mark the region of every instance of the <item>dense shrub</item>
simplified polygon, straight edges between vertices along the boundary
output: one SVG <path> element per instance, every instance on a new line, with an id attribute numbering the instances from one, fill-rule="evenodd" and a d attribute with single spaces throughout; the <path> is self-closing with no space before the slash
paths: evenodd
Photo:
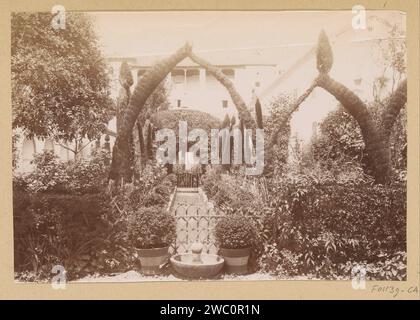
<path id="1" fill-rule="evenodd" d="M 359 126 L 353 117 L 340 105 L 336 110 L 330 112 L 319 126 L 319 133 L 312 142 L 312 148 L 314 160 L 321 162 L 328 170 L 333 162 L 340 162 L 357 161 L 364 167 L 367 156 L 364 143 Z M 403 108 L 396 119 L 392 133 L 389 140 L 393 173 L 397 179 L 405 176 L 407 162 L 407 143 L 406 126 L 407 120 L 406 109 Z M 369 104 L 369 111 L 372 116 L 374 121 L 379 125 L 383 110 L 387 101 L 376 101 Z"/>
<path id="2" fill-rule="evenodd" d="M 249 264 L 250 270 L 257 271 L 257 260 L 263 248 L 263 241 L 262 237 L 264 228 L 265 205 L 264 198 L 258 187 L 258 178 L 245 176 L 241 170 L 231 170 L 230 174 L 225 174 L 220 170 L 216 168 L 207 169 L 205 174 L 202 178 L 202 187 L 208 197 L 215 205 L 219 211 L 227 215 L 238 215 L 242 216 L 243 220 L 248 220 L 254 224 L 255 228 L 255 232 L 253 238 L 251 235 L 252 249 Z"/>
<path id="3" fill-rule="evenodd" d="M 34 165 L 34 171 L 16 177 L 25 188 L 30 192 L 68 193 L 76 193 L 83 194 L 100 192 L 103 188 L 107 180 L 108 174 L 108 166 L 110 159 L 109 153 L 104 151 L 99 151 L 93 154 L 89 160 L 81 159 L 74 161 L 65 162 L 59 161 L 57 156 L 52 151 L 47 151 L 36 155 L 33 161 Z"/>
<path id="4" fill-rule="evenodd" d="M 57 157 L 52 151 L 46 151 L 40 154 L 35 154 L 32 162 L 34 165 L 34 170 L 27 174 L 23 174 L 16 176 L 20 181 L 20 185 L 30 192 L 46 192 L 54 190 L 55 192 L 60 193 L 65 192 L 70 178 L 66 171 L 67 164 L 63 162 L 59 162 Z"/>
<path id="5" fill-rule="evenodd" d="M 273 248 L 266 245 L 264 256 L 270 260 L 278 256 L 278 262 L 284 261 L 285 254 L 294 256 L 290 271 L 294 274 L 311 274 L 321 277 L 349 276 L 348 269 L 352 263 L 370 265 L 368 276 L 377 279 L 397 279 L 405 277 L 405 268 L 401 269 L 404 257 L 402 253 L 406 252 L 406 188 L 402 185 L 384 186 L 380 185 L 323 183 L 311 180 L 300 180 L 299 182 L 281 181 L 272 189 L 278 191 L 272 197 L 265 224 L 267 243 L 273 245 L 277 251 L 274 255 Z M 385 266 L 384 262 L 394 258 L 395 264 Z M 382 263 L 384 268 L 395 268 L 391 270 L 378 270 Z"/>
<path id="6" fill-rule="evenodd" d="M 63 265 L 68 273 L 68 277 L 71 278 L 88 273 L 110 270 L 114 267 L 112 259 L 118 259 L 118 251 L 113 252 L 111 256 L 107 256 L 105 250 L 110 250 L 110 239 L 114 232 L 105 217 L 111 215 L 111 207 L 106 197 L 101 194 L 71 195 L 55 194 L 30 194 L 26 192 L 15 190 L 13 198 L 14 202 L 14 232 L 15 268 L 16 272 L 31 271 L 37 279 L 51 277 L 51 268 L 55 265 Z"/>
<path id="7" fill-rule="evenodd" d="M 275 244 L 269 242 L 265 243 L 263 252 L 259 258 L 259 266 L 263 272 L 273 273 L 277 275 L 288 276 L 295 276 L 299 275 L 299 258 L 301 254 L 294 253 L 287 249 L 281 249 Z"/>
<path id="8" fill-rule="evenodd" d="M 58 264 L 65 267 L 69 278 L 77 277 L 87 273 L 111 271 L 119 264 L 118 260 L 124 261 L 119 256 L 125 252 L 119 249 L 114 251 L 113 244 L 117 242 L 112 237 L 118 237 L 118 228 L 113 227 L 114 219 L 110 199 L 103 191 L 107 175 L 109 160 L 109 154 L 105 152 L 95 152 L 89 160 L 80 159 L 76 161 L 62 162 L 51 152 L 47 151 L 34 157 L 34 170 L 26 174 L 16 175 L 13 180 L 15 259 L 15 269 L 18 273 L 25 272 L 31 272 L 31 278 L 26 280 L 51 279 L 51 267 Z"/>
<path id="9" fill-rule="evenodd" d="M 82 194 L 101 192 L 106 185 L 108 180 L 108 172 L 111 159 L 111 154 L 106 151 L 103 150 L 94 152 L 89 160 L 81 160 L 70 162 L 70 165 L 68 169 L 68 174 L 70 177 L 68 188 L 70 192 Z"/>
<path id="10" fill-rule="evenodd" d="M 261 198 L 258 190 L 256 184 L 257 179 L 251 177 L 247 177 L 240 171 L 231 170 L 231 174 L 225 174 L 220 170 L 212 168 L 208 170 L 202 178 L 202 188 L 210 199 L 226 214 L 240 214 L 258 216 L 264 204 L 263 199 Z"/>
<path id="11" fill-rule="evenodd" d="M 148 164 L 143 170 L 140 178 L 135 185 L 126 185 L 118 189 L 115 195 L 115 201 L 121 209 L 121 210 L 129 212 L 139 210 L 139 208 L 152 206 L 167 207 L 170 197 L 170 196 L 174 189 L 176 178 L 174 174 L 168 175 L 166 169 L 162 166 L 154 164 Z"/>
<path id="12" fill-rule="evenodd" d="M 256 229 L 252 222 L 247 218 L 242 215 L 227 215 L 219 220 L 215 228 L 215 236 L 217 241 L 221 248 L 232 249 L 248 248 L 254 246 L 256 241 L 257 236 Z"/>
<path id="13" fill-rule="evenodd" d="M 406 186 L 397 182 L 390 185 L 374 185 L 371 178 L 364 173 L 359 164 L 352 162 L 333 165 L 330 171 L 315 163 L 309 168 L 289 168 L 287 173 L 269 178 L 251 178 L 234 171 L 227 175 L 213 169 L 207 171 L 202 180 L 204 189 L 209 197 L 221 211 L 227 214 L 241 213 L 247 219 L 252 219 L 256 226 L 259 243 L 263 242 L 258 250 L 254 251 L 254 257 L 258 259 L 258 268 L 263 271 L 277 274 L 285 277 L 296 276 L 337 279 L 350 277 L 352 268 L 356 265 L 366 267 L 368 279 L 405 279 L 406 272 Z"/>
<path id="14" fill-rule="evenodd" d="M 158 248 L 169 246 L 174 240 L 176 236 L 176 227 L 175 218 L 167 212 L 158 207 L 148 207 L 150 208 L 143 207 L 136 212 L 130 213 L 127 223 L 127 236 L 129 241 L 134 247 L 143 249 Z"/>
<path id="15" fill-rule="evenodd" d="M 13 185 L 15 250 L 15 269 L 18 277 L 29 281 L 50 280 L 52 266 L 59 264 L 65 267 L 69 279 L 79 278 L 92 273 L 124 272 L 137 266 L 133 237 L 129 238 L 129 226 L 145 220 L 139 214 L 152 204 L 156 206 L 154 210 L 162 210 L 167 204 L 174 185 L 173 176 L 167 176 L 164 168 L 149 166 L 145 169 L 141 181 L 136 185 L 128 185 L 112 195 L 103 190 L 108 164 L 106 154 L 99 154 L 88 161 L 80 161 L 68 163 L 59 162 L 51 153 L 45 153 L 36 159 L 35 171 L 26 175 L 14 177 Z M 171 235 L 168 230 L 162 229 L 168 240 Z M 155 238 L 151 235 L 146 241 L 153 242 Z M 150 233 L 155 229 L 149 229 Z"/>

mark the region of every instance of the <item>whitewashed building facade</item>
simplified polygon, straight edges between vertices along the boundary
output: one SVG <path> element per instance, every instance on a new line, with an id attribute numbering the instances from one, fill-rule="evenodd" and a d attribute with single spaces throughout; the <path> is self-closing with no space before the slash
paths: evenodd
<path id="1" fill-rule="evenodd" d="M 249 108 L 253 113 L 256 96 L 261 100 L 263 114 L 268 115 L 271 101 L 277 96 L 285 93 L 296 97 L 307 89 L 317 74 L 314 50 L 311 51 L 312 45 L 247 50 L 238 52 L 197 52 L 198 55 L 219 68 L 231 80 Z M 238 115 L 225 86 L 188 58 L 182 61 L 169 73 L 164 81 L 168 89 L 171 108 L 188 108 L 206 112 L 221 119 L 227 115 Z M 373 52 L 379 40 L 369 39 L 365 41 L 346 41 L 333 44 L 334 60 L 331 76 L 356 92 L 364 101 L 372 101 L 375 94 L 384 97 L 391 92 L 392 81 L 387 81 L 379 93 L 374 91 L 378 79 L 383 76 L 383 67 Z M 304 140 L 308 141 L 314 132 L 313 124 L 321 121 L 326 114 L 337 106 L 337 100 L 317 87 L 294 115 L 291 122 L 292 135 L 298 135 Z M 30 139 L 22 135 L 17 144 L 18 154 L 18 171 L 30 171 L 32 167 L 30 163 L 34 154 L 50 149 L 63 160 L 73 159 L 74 155 L 62 144 L 50 140 Z M 110 69 L 112 97 L 117 98 L 120 88 L 118 77 L 121 64 L 125 60 L 133 71 L 134 87 L 145 72 L 150 69 L 154 62 L 159 60 L 161 56 L 149 56 L 133 57 L 116 56 L 106 58 Z M 89 157 L 91 149 L 96 147 L 95 142 L 85 140 L 86 146 L 82 152 L 82 157 Z M 109 143 L 111 151 L 115 137 L 103 135 L 99 144 Z M 113 118 L 108 126 L 111 131 L 116 131 L 116 122 Z M 390 74 L 384 74 L 390 80 Z"/>

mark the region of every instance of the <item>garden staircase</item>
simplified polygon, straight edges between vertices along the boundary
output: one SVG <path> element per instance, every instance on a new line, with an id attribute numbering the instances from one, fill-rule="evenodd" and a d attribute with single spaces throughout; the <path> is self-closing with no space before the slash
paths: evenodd
<path id="1" fill-rule="evenodd" d="M 176 187 L 167 210 L 176 218 L 177 232 L 177 238 L 175 244 L 172 249 L 174 253 L 183 253 L 188 252 L 192 243 L 199 242 L 203 244 L 203 252 L 212 253 L 216 253 L 217 249 L 213 235 L 213 231 L 215 224 L 220 216 L 216 212 L 212 203 L 208 201 L 207 197 L 202 189 L 198 187 Z"/>

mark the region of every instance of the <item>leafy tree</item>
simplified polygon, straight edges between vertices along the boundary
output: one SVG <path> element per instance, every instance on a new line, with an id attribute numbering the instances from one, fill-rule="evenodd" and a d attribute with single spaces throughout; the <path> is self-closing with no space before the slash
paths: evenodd
<path id="1" fill-rule="evenodd" d="M 388 41 L 381 41 L 376 44 L 376 51 L 378 58 L 377 60 L 379 65 L 383 68 L 382 76 L 377 79 L 377 82 L 374 87 L 374 94 L 375 98 L 379 98 L 381 89 L 383 89 L 387 83 L 391 80 L 391 92 L 395 90 L 406 75 L 406 43 L 404 39 L 405 35 L 405 31 L 396 23 L 392 23 L 378 17 L 377 19 L 387 30 L 389 38 Z M 390 74 L 391 79 L 386 76 Z"/>
<path id="2" fill-rule="evenodd" d="M 104 130 L 114 111 L 110 97 L 109 78 L 105 63 L 100 53 L 97 40 L 91 20 L 86 15 L 79 13 L 66 13 L 66 29 L 54 29 L 51 25 L 52 14 L 48 13 L 12 13 L 11 24 L 11 65 L 13 128 L 19 128 L 24 130 L 25 135 L 44 138 L 48 137 L 66 142 L 76 141 L 77 148 L 81 148 L 81 142 L 83 138 L 94 139 Z M 71 150 L 77 154 L 79 150 Z"/>

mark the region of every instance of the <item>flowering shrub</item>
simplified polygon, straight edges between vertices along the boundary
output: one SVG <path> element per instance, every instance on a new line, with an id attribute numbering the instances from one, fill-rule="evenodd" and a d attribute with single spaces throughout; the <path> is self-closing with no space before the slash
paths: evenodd
<path id="1" fill-rule="evenodd" d="M 163 208 L 169 203 L 170 196 L 174 189 L 176 179 L 174 174 L 168 175 L 165 168 L 156 164 L 148 164 L 143 170 L 140 178 L 136 184 L 130 185 L 126 185 L 117 190 L 115 197 L 115 201 L 121 209 L 128 212 L 131 211 L 136 211 L 143 207 L 156 206 Z"/>
<path id="2" fill-rule="evenodd" d="M 345 264 L 339 266 L 343 274 L 349 275 L 354 267 L 365 268 L 366 272 L 366 280 L 405 280 L 407 272 L 407 256 L 406 252 L 401 251 L 397 251 L 389 254 L 383 253 L 379 254 L 376 258 L 377 261 L 368 263 L 365 261 L 357 262 L 353 261 L 349 261 Z"/>
<path id="3" fill-rule="evenodd" d="M 287 249 L 279 249 L 277 245 L 268 243 L 265 243 L 263 251 L 258 262 L 263 272 L 274 273 L 278 275 L 289 276 L 294 276 L 299 275 L 299 259 L 302 254 L 294 253 Z"/>
<path id="4" fill-rule="evenodd" d="M 92 158 L 88 160 L 82 159 L 75 161 L 63 162 L 59 161 L 57 156 L 51 151 L 46 151 L 43 153 L 35 155 L 33 162 L 35 166 L 34 171 L 18 177 L 22 185 L 25 184 L 28 191 L 33 192 L 74 193 L 84 194 L 89 193 L 95 193 L 101 191 L 107 179 L 108 173 L 108 166 L 110 159 L 109 153 L 104 151 L 98 152 L 92 155 Z"/>
<path id="5" fill-rule="evenodd" d="M 174 217 L 160 208 L 158 207 L 148 207 L 150 208 L 142 207 L 138 211 L 130 213 L 127 223 L 127 237 L 130 243 L 135 247 L 144 249 L 165 247 L 170 245 L 175 240 L 176 234 L 176 225 Z"/>
<path id="6" fill-rule="evenodd" d="M 247 217 L 240 215 L 227 215 L 219 220 L 216 226 L 215 231 L 215 237 L 221 248 L 232 249 L 246 248 L 251 247 L 255 244 L 257 236 L 255 227 L 251 221 Z"/>
<path id="7" fill-rule="evenodd" d="M 348 162 L 349 160 L 358 162 L 360 165 L 365 166 L 366 155 L 365 144 L 363 140 L 359 126 L 355 120 L 345 109 L 341 104 L 337 109 L 329 113 L 319 126 L 320 132 L 312 142 L 312 147 L 314 160 L 319 161 L 327 168 L 332 164 L 337 162 L 339 163 Z M 390 153 L 394 178 L 401 179 L 398 176 L 406 171 L 407 163 L 407 153 L 406 155 L 407 139 L 406 129 L 407 117 L 406 110 L 404 107 L 397 117 L 389 140 L 390 146 Z M 384 102 L 376 101 L 369 104 L 369 110 L 375 122 L 379 124 L 381 119 L 384 108 Z"/>
<path id="8" fill-rule="evenodd" d="M 51 277 L 51 269 L 53 265 L 59 264 L 64 266 L 70 279 L 90 273 L 97 272 L 113 271 L 125 264 L 125 250 L 117 246 L 119 237 L 118 226 L 115 227 L 113 211 L 109 198 L 103 191 L 104 184 L 107 178 L 109 155 L 106 151 L 93 154 L 90 160 L 81 160 L 66 162 L 60 162 L 52 152 L 47 151 L 35 156 L 34 163 L 35 167 L 33 172 L 14 177 L 13 184 L 15 251 L 15 269 L 20 273 L 30 271 L 35 280 Z"/>
<path id="9" fill-rule="evenodd" d="M 70 164 L 67 171 L 70 178 L 68 188 L 70 192 L 79 193 L 93 193 L 100 192 L 106 184 L 108 177 L 109 164 L 111 160 L 109 152 L 103 150 L 94 152 L 89 160 L 83 159 L 76 161 L 70 162 Z"/>
<path id="10" fill-rule="evenodd" d="M 54 190 L 56 192 L 64 192 L 70 180 L 70 176 L 67 174 L 66 167 L 66 163 L 58 161 L 58 157 L 51 151 L 44 151 L 46 152 L 34 156 L 33 164 L 35 165 L 34 171 L 21 177 L 26 183 L 28 190 L 32 192 L 46 192 Z"/>
<path id="11" fill-rule="evenodd" d="M 256 186 L 256 179 L 251 177 L 246 177 L 240 172 L 231 171 L 231 174 L 224 174 L 216 169 L 210 169 L 202 178 L 202 186 L 208 197 L 226 214 L 240 214 L 258 216 L 264 205 L 263 199 L 262 199 Z"/>
<path id="12" fill-rule="evenodd" d="M 279 94 L 270 104 L 269 110 L 270 114 L 265 123 L 264 129 L 267 140 L 265 141 L 276 142 L 274 146 L 270 146 L 271 150 L 264 156 L 266 156 L 264 172 L 270 172 L 282 170 L 283 167 L 287 162 L 289 150 L 289 141 L 291 133 L 290 124 L 290 113 L 294 107 L 293 98 L 292 96 L 285 94 Z"/>

